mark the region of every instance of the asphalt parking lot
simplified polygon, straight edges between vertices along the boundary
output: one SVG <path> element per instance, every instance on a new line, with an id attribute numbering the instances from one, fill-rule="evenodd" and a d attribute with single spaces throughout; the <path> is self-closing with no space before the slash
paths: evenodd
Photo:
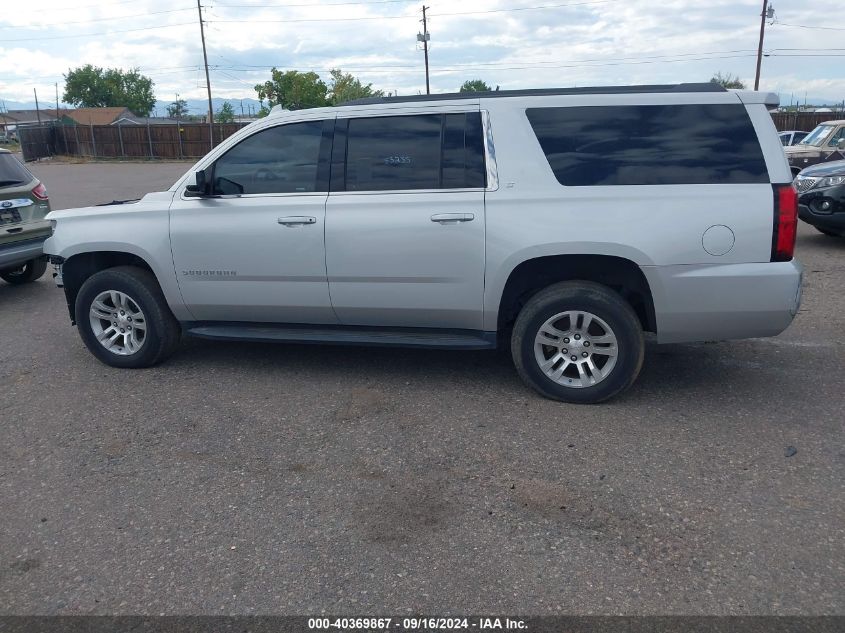
<path id="1" fill-rule="evenodd" d="M 408 613 L 629 614 L 845 614 L 845 443 L 845 240 L 828 238 L 801 224 L 796 253 L 806 267 L 804 305 L 794 324 L 777 339 L 649 347 L 641 378 L 627 394 L 603 406 L 578 407 L 544 400 L 522 385 L 505 353 L 421 351 L 228 343 L 188 340 L 168 363 L 150 370 L 123 371 L 100 365 L 84 347 L 49 276 L 22 288 L 0 283 L 0 614 L 404 614 Z M 55 208 L 127 198 L 170 185 L 189 165 L 174 164 L 36 165 L 32 169 L 48 185 Z"/>

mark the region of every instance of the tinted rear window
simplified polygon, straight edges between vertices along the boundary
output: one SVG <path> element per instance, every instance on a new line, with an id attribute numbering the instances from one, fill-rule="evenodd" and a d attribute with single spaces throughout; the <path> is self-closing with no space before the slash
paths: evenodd
<path id="1" fill-rule="evenodd" d="M 743 105 L 722 104 L 714 105 L 689 105 L 643 106 L 607 106 L 532 108 L 527 110 L 528 119 L 558 181 L 565 186 L 733 183 L 769 183 L 768 172 L 754 129 Z"/>
<path id="2" fill-rule="evenodd" d="M 337 123 L 342 128 L 335 140 L 335 153 L 339 156 L 343 150 L 343 139 L 346 138 L 345 169 L 345 191 L 370 191 L 481 188 L 486 184 L 482 123 L 479 111 L 455 114 L 433 114 L 351 119 Z M 344 184 L 333 180 L 332 190 L 343 190 Z"/>
<path id="3" fill-rule="evenodd" d="M 12 154 L 6 154 L 0 154 L 0 187 L 15 186 L 28 183 L 34 178 L 31 174 Z"/>

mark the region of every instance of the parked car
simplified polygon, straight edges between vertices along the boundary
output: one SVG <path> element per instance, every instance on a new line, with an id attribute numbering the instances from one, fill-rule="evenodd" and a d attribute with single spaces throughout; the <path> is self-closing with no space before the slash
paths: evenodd
<path id="1" fill-rule="evenodd" d="M 573 402 L 600 402 L 631 386 L 644 360 L 644 332 L 654 332 L 660 344 L 776 335 L 790 325 L 801 299 L 801 267 L 793 258 L 797 212 L 796 192 L 768 109 L 778 103 L 775 94 L 727 90 L 711 84 L 516 91 L 365 99 L 337 107 L 275 112 L 238 132 L 208 154 L 166 192 L 149 194 L 136 203 L 52 212 L 55 232 L 46 244 L 73 321 L 90 351 L 103 362 L 116 367 L 143 367 L 158 363 L 174 351 L 181 332 L 210 339 L 474 349 L 508 346 L 520 376 L 543 396 Z"/>
<path id="2" fill-rule="evenodd" d="M 804 168 L 814 164 L 837 160 L 845 158 L 845 120 L 834 120 L 821 123 L 802 140 L 797 144 L 784 148 L 792 172 L 796 175 Z"/>
<path id="3" fill-rule="evenodd" d="M 791 146 L 797 144 L 803 140 L 809 133 L 805 131 L 783 131 L 779 133 L 779 137 L 783 146 Z"/>
<path id="4" fill-rule="evenodd" d="M 46 259 L 43 255 L 42 248 L 44 242 L 51 233 L 51 224 L 45 217 L 50 211 L 49 199 L 45 186 L 8 150 L 0 149 L 0 277 L 10 284 L 20 284 L 33 281 L 41 277 L 46 269 Z"/>
<path id="5" fill-rule="evenodd" d="M 799 217 L 822 233 L 832 236 L 845 236 L 845 159 L 812 166 L 801 171 L 794 181 L 799 194 Z"/>

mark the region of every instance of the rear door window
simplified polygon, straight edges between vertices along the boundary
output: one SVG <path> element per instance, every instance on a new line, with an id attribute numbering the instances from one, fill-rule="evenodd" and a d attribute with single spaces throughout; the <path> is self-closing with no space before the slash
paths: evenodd
<path id="1" fill-rule="evenodd" d="M 692 105 L 602 106 L 535 108 L 527 109 L 527 117 L 559 183 L 568 186 L 737 183 L 769 183 L 768 173 L 754 128 L 743 104 L 696 104 Z"/>
<path id="2" fill-rule="evenodd" d="M 363 118 L 338 121 L 338 131 L 335 137 L 335 171 L 332 182 L 332 191 L 390 191 L 483 188 L 486 183 L 486 174 L 481 116 L 479 112 L 452 114 L 434 114 Z"/>
<path id="3" fill-rule="evenodd" d="M 12 154 L 0 153 L 0 187 L 13 187 L 28 183 L 33 180 L 33 176 Z"/>

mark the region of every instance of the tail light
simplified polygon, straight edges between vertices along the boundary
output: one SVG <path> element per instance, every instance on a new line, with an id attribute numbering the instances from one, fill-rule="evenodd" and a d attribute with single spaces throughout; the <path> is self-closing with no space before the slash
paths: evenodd
<path id="1" fill-rule="evenodd" d="M 774 221 L 771 258 L 771 262 L 788 261 L 793 259 L 796 237 L 798 213 L 798 200 L 797 193 L 792 184 L 774 186 Z"/>
<path id="2" fill-rule="evenodd" d="M 32 191 L 32 193 L 37 199 L 45 201 L 48 200 L 48 195 L 47 190 L 43 183 L 39 183 Z"/>

